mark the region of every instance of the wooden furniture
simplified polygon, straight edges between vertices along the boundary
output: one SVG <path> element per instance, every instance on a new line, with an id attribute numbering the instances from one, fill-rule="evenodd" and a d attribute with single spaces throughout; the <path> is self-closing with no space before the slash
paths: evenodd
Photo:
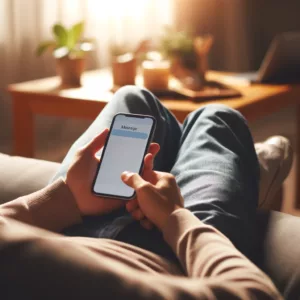
<path id="1" fill-rule="evenodd" d="M 59 86 L 59 78 L 55 77 L 10 85 L 8 89 L 12 97 L 13 104 L 14 130 L 14 154 L 29 157 L 34 157 L 34 117 L 36 114 L 90 119 L 94 119 L 112 97 L 110 90 L 112 86 L 112 79 L 109 70 L 97 70 L 86 72 L 83 77 L 83 86 L 78 88 L 65 88 Z M 253 121 L 257 119 L 285 108 L 291 105 L 297 104 L 300 98 L 300 85 L 242 85 L 233 87 L 240 91 L 243 96 L 236 98 L 197 103 L 186 99 L 177 99 L 165 98 L 161 100 L 165 106 L 173 112 L 179 121 L 183 121 L 188 114 L 199 107 L 208 103 L 223 103 L 240 111 L 249 121 Z M 224 82 L 228 79 L 227 74 L 216 72 L 209 72 L 208 79 Z M 300 171 L 300 160 L 298 160 L 297 170 Z M 299 120 L 298 129 L 300 134 L 300 122 Z M 300 149 L 300 145 L 296 148 Z M 300 116 L 300 105 L 299 110 Z"/>

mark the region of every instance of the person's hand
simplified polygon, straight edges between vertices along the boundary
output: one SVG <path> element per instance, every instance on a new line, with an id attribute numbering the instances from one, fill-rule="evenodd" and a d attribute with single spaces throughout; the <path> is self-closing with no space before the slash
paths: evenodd
<path id="1" fill-rule="evenodd" d="M 123 182 L 136 190 L 136 198 L 130 201 L 126 204 L 126 208 L 136 220 L 140 220 L 143 226 L 144 216 L 148 219 L 161 230 L 170 214 L 179 208 L 183 208 L 183 198 L 178 187 L 174 176 L 168 173 L 152 171 L 149 170 L 144 178 L 144 179 L 136 173 L 124 172 L 122 175 Z M 151 154 L 148 154 L 148 158 L 150 161 Z M 144 223 L 145 227 L 147 227 Z"/>
<path id="2" fill-rule="evenodd" d="M 66 183 L 73 194 L 79 209 L 82 215 L 89 215 L 106 214 L 125 205 L 126 201 L 108 198 L 105 198 L 97 196 L 92 193 L 92 185 L 97 169 L 100 160 L 94 155 L 104 146 L 109 130 L 106 129 L 85 146 L 78 150 L 72 163 L 67 173 L 66 179 Z M 159 150 L 159 145 L 155 143 L 152 143 L 149 148 L 148 155 L 145 155 L 143 175 L 148 173 L 153 166 L 153 159 Z M 151 155 L 149 160 L 149 154 Z"/>

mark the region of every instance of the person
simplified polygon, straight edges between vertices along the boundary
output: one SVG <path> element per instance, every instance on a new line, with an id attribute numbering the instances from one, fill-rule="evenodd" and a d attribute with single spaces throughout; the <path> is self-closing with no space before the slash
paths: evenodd
<path id="1" fill-rule="evenodd" d="M 208 105 L 190 114 L 182 126 L 153 94 L 144 89 L 128 86 L 119 90 L 88 129 L 71 147 L 59 170 L 47 187 L 34 193 L 17 199 L 0 206 L 0 274 L 1 292 L 5 299 L 83 299 L 252 299 L 283 299 L 269 277 L 250 261 L 254 248 L 256 214 L 259 195 L 259 165 L 251 135 L 246 122 L 240 113 L 222 105 Z M 144 160 L 144 167 L 142 175 L 125 172 L 121 175 L 123 182 L 136 190 L 136 198 L 127 202 L 120 200 L 97 197 L 90 192 L 92 183 L 112 118 L 117 112 L 146 114 L 156 117 L 157 123 L 154 139 Z"/>

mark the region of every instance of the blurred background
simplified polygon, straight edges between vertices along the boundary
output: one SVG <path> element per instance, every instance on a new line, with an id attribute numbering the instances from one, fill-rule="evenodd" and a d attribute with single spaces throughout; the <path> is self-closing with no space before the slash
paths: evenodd
<path id="1" fill-rule="evenodd" d="M 135 45 L 142 39 L 158 37 L 166 24 L 180 30 L 187 30 L 199 35 L 210 34 L 214 36 L 214 44 L 209 57 L 210 69 L 236 72 L 257 70 L 274 36 L 280 32 L 300 30 L 300 0 L 277 0 L 117 0 L 0 0 L 0 152 L 10 153 L 12 140 L 11 99 L 5 91 L 7 84 L 55 75 L 55 66 L 51 54 L 36 58 L 35 50 L 39 42 L 51 37 L 51 26 L 59 21 L 68 27 L 81 20 L 85 20 L 85 36 L 94 37 L 96 49 L 90 56 L 87 64 L 88 70 L 109 66 L 109 46 L 112 41 L 124 42 Z M 37 157 L 56 161 L 60 161 L 71 144 L 91 122 L 87 121 L 38 116 L 36 129 L 37 141 Z M 295 144 L 296 134 L 296 115 L 293 107 L 251 124 L 255 140 L 260 140 L 274 133 L 287 135 Z M 49 144 L 49 140 L 53 146 L 50 151 L 44 146 Z"/>

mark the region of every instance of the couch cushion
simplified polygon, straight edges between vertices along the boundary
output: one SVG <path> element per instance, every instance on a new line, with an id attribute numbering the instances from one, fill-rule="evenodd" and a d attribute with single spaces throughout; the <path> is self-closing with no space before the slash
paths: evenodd
<path id="1" fill-rule="evenodd" d="M 46 161 L 26 158 L 14 156 L 5 155 L 0 153 L 0 204 L 14 199 L 20 196 L 31 193 L 47 185 L 48 182 L 58 169 L 61 164 Z"/>
<path id="2" fill-rule="evenodd" d="M 278 212 L 266 212 L 260 211 L 257 215 L 256 226 L 257 230 L 256 253 L 254 260 L 271 278 L 284 297 L 284 299 L 300 299 L 300 233 L 300 218 L 298 217 Z"/>

